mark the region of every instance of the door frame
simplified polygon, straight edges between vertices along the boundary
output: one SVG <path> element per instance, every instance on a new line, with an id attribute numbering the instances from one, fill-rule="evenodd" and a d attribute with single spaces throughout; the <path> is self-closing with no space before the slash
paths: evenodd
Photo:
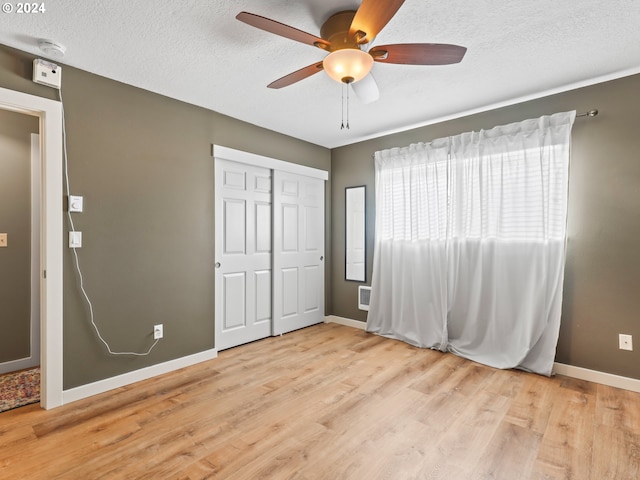
<path id="1" fill-rule="evenodd" d="M 0 109 L 12 111 L 38 117 L 41 152 L 41 176 L 42 174 L 40 209 L 40 300 L 41 402 L 42 408 L 51 409 L 63 404 L 63 259 L 63 184 L 62 107 L 60 102 L 0 87 Z"/>
<path id="2" fill-rule="evenodd" d="M 40 336 L 40 271 L 41 267 L 40 260 L 41 222 L 42 158 L 41 149 L 40 132 L 30 134 L 31 148 L 31 242 L 31 301 L 30 320 L 31 326 L 30 341 L 31 363 L 35 365 L 40 365 L 40 347 L 41 343 Z"/>
<path id="3" fill-rule="evenodd" d="M 213 155 L 215 160 L 222 159 L 264 168 L 302 175 L 327 181 L 329 177 L 327 171 L 315 168 L 293 163 L 268 157 L 239 150 L 214 144 L 213 147 Z"/>
<path id="4" fill-rule="evenodd" d="M 215 171 L 218 171 L 218 160 L 225 160 L 263 168 L 301 175 L 327 181 L 329 176 L 327 171 L 264 156 L 213 144 L 213 154 L 215 165 Z M 216 331 L 217 331 L 219 318 L 214 319 Z M 216 205 L 220 192 L 215 191 Z M 214 289 L 218 290 L 218 285 L 216 284 Z"/>

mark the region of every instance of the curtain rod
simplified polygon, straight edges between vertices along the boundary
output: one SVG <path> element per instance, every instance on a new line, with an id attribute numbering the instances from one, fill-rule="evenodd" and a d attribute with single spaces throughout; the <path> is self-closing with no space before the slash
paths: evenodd
<path id="1" fill-rule="evenodd" d="M 576 118 L 581 117 L 593 117 L 597 116 L 599 112 L 598 109 L 592 109 L 590 110 L 585 112 L 579 113 L 576 114 Z M 375 154 L 372 154 L 372 158 L 375 158 Z M 432 142 L 426 142 L 430 144 Z"/>
<path id="2" fill-rule="evenodd" d="M 593 109 L 586 112 L 576 114 L 576 117 L 595 117 L 599 113 L 597 109 Z"/>

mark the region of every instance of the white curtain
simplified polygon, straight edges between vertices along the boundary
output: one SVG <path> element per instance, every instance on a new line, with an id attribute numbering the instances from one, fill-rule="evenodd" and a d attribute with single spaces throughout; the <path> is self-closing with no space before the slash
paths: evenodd
<path id="1" fill-rule="evenodd" d="M 551 374 L 559 331 L 564 271 L 570 135 L 576 112 L 568 112 L 437 140 L 430 143 L 376 152 L 376 231 L 371 301 L 366 330 L 419 346 L 450 351 L 466 358 L 499 368 L 519 368 L 547 375 Z"/>

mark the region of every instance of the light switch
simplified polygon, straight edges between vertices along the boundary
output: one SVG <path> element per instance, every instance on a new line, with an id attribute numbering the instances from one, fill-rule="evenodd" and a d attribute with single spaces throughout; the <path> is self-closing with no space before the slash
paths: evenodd
<path id="1" fill-rule="evenodd" d="M 69 231 L 69 248 L 78 248 L 82 247 L 82 232 L 75 231 L 71 231 L 70 233 Z"/>
<path id="2" fill-rule="evenodd" d="M 7 237 L 7 233 L 0 233 L 0 248 L 3 247 L 7 247 L 7 241 L 8 243 Z"/>

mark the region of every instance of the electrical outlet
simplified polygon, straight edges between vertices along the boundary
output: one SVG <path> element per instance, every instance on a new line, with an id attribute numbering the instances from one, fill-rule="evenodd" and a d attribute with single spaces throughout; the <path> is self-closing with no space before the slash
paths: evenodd
<path id="1" fill-rule="evenodd" d="M 619 334 L 619 349 L 624 350 L 632 351 L 633 349 L 632 339 L 632 335 L 626 334 Z"/>
<path id="2" fill-rule="evenodd" d="M 163 324 L 157 324 L 159 325 L 154 325 L 154 331 L 153 329 L 154 339 L 162 339 L 163 337 Z"/>

